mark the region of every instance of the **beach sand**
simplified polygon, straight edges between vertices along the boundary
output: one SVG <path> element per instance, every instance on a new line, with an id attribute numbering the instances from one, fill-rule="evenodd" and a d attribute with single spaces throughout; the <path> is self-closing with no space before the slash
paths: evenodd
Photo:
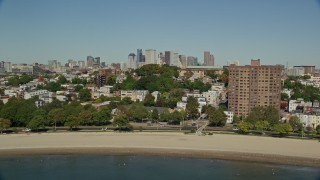
<path id="1" fill-rule="evenodd" d="M 180 133 L 162 133 L 150 132 L 128 133 L 100 132 L 69 132 L 67 133 L 41 133 L 0 135 L 0 157 L 34 155 L 69 155 L 78 154 L 121 155 L 171 156 L 184 157 L 207 158 L 258 162 L 320 167 L 320 142 L 313 140 L 305 140 L 282 138 L 236 135 L 215 134 L 211 136 L 205 136 L 187 135 Z"/>

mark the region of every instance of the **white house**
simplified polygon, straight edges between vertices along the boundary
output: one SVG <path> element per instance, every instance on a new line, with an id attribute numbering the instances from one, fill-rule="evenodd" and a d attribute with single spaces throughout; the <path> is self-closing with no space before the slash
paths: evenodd
<path id="1" fill-rule="evenodd" d="M 313 115 L 303 114 L 295 114 L 300 120 L 300 121 L 303 125 L 305 127 L 310 127 L 315 128 L 320 125 L 320 116 Z"/>
<path id="2" fill-rule="evenodd" d="M 48 94 L 49 96 L 49 91 L 47 90 L 36 90 L 38 91 L 26 92 L 24 94 L 24 99 L 29 99 L 35 96 L 38 96 Z"/>
<path id="3" fill-rule="evenodd" d="M 219 92 L 214 90 L 210 90 L 206 92 L 203 92 L 202 94 L 202 98 L 203 96 L 206 100 L 208 105 L 212 105 L 213 107 L 217 107 L 219 104 Z"/>
<path id="4" fill-rule="evenodd" d="M 98 91 L 100 94 L 100 96 L 103 95 L 107 97 L 111 96 L 111 88 L 112 90 L 113 86 L 106 85 L 101 87 L 100 87 Z"/>
<path id="5" fill-rule="evenodd" d="M 157 100 L 158 96 L 160 96 L 160 92 L 159 91 L 155 91 L 151 93 L 154 98 L 155 98 L 155 103 Z"/>
<path id="6" fill-rule="evenodd" d="M 307 106 L 312 107 L 312 102 L 306 102 L 302 99 L 298 98 L 300 99 L 294 100 L 290 100 L 289 103 L 289 112 L 291 112 L 295 110 L 297 110 L 295 109 L 299 106 L 303 107 Z"/>
<path id="7" fill-rule="evenodd" d="M 140 100 L 138 101 L 141 101 L 139 102 L 144 101 L 146 95 L 149 93 L 148 90 L 130 90 L 124 91 L 126 90 L 121 90 L 121 99 L 122 99 L 126 97 L 130 97 L 132 101 Z"/>
<path id="8" fill-rule="evenodd" d="M 227 124 L 231 124 L 233 121 L 234 113 L 230 111 L 224 111 L 224 113 L 225 113 L 227 117 L 227 121 L 226 122 Z"/>
<path id="9" fill-rule="evenodd" d="M 182 97 L 182 101 L 177 102 L 177 108 L 180 112 L 180 110 L 185 110 L 186 108 L 187 102 L 187 98 L 188 97 L 184 96 Z M 199 112 L 200 113 L 203 106 L 206 105 L 207 105 L 207 103 L 206 98 L 202 97 L 196 97 L 197 100 L 199 104 L 198 110 Z"/>

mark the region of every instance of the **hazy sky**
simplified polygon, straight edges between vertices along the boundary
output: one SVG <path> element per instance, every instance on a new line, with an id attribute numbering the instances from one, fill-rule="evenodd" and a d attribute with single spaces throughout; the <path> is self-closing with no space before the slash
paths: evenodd
<path id="1" fill-rule="evenodd" d="M 203 51 L 208 50 L 214 54 L 217 65 L 224 65 L 228 61 L 239 60 L 242 65 L 247 64 L 253 58 L 260 58 L 263 64 L 289 63 L 289 65 L 313 65 L 320 66 L 320 2 L 315 0 L 182 0 L 0 0 L 0 60 L 10 61 L 16 63 L 24 62 L 29 63 L 35 62 L 46 63 L 51 59 L 56 59 L 64 62 L 68 59 L 85 60 L 87 55 L 100 56 L 102 61 L 110 62 L 126 62 L 128 54 L 132 52 L 136 53 L 137 48 L 147 49 L 152 48 L 158 51 L 173 50 L 185 55 L 197 56 L 199 60 L 203 61 Z"/>

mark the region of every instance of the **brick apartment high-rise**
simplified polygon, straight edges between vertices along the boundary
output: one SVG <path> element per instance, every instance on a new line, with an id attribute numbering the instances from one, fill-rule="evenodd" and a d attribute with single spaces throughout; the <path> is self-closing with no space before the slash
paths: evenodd
<path id="1" fill-rule="evenodd" d="M 99 87 L 101 87 L 107 84 L 108 79 L 111 75 L 118 74 L 119 74 L 120 69 L 119 71 L 119 69 L 100 69 L 98 74 L 96 75 L 95 80 L 95 84 Z"/>
<path id="2" fill-rule="evenodd" d="M 234 64 L 229 65 L 229 73 L 228 96 L 228 110 L 233 112 L 237 115 L 246 115 L 250 113 L 252 109 L 257 106 L 272 106 L 276 108 L 276 109 L 280 109 L 281 83 L 281 74 L 283 66 L 279 65 L 260 65 L 260 59 L 256 60 L 251 60 L 251 65 L 241 66 L 237 66 Z"/>

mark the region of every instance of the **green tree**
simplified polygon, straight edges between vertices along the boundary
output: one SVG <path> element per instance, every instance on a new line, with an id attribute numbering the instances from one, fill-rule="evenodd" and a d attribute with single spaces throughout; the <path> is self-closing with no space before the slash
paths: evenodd
<path id="1" fill-rule="evenodd" d="M 33 77 L 29 75 L 23 75 L 19 78 L 20 84 L 26 84 L 33 80 Z"/>
<path id="2" fill-rule="evenodd" d="M 76 77 L 72 79 L 71 82 L 73 84 L 81 84 L 81 82 L 82 82 L 80 78 Z"/>
<path id="3" fill-rule="evenodd" d="M 127 115 L 129 115 L 127 116 L 133 119 L 131 120 L 138 121 L 142 121 L 147 118 L 148 118 L 149 113 L 148 113 L 147 109 L 142 105 L 144 104 L 138 103 L 134 103 L 130 108 Z"/>
<path id="4" fill-rule="evenodd" d="M 19 126 L 25 126 L 30 122 L 34 115 L 33 113 L 37 110 L 37 108 L 35 104 L 35 99 L 30 99 L 28 100 L 24 100 L 20 101 L 20 106 L 17 110 L 17 112 L 15 118 L 17 122 L 18 125 L 19 123 Z"/>
<path id="5" fill-rule="evenodd" d="M 126 116 L 122 115 L 118 115 L 120 116 L 115 117 L 113 122 L 113 126 L 116 127 L 115 130 L 122 131 L 131 131 L 133 130 L 133 126 L 129 123 L 129 121 Z"/>
<path id="6" fill-rule="evenodd" d="M 176 89 L 172 89 L 169 93 L 169 99 L 176 99 L 180 101 L 183 96 L 185 95 L 185 91 L 183 89 L 179 88 L 174 88 Z"/>
<path id="7" fill-rule="evenodd" d="M 112 75 L 108 77 L 107 81 L 107 85 L 111 85 L 112 87 L 116 82 L 117 76 L 116 75 Z"/>
<path id="8" fill-rule="evenodd" d="M 289 120 L 289 124 L 290 124 L 294 132 L 301 132 L 303 128 L 302 123 L 301 123 L 299 118 L 296 116 L 292 116 Z"/>
<path id="9" fill-rule="evenodd" d="M 98 125 L 98 126 L 111 124 L 110 120 L 112 119 L 111 112 L 112 111 L 108 108 L 104 107 L 102 108 L 98 111 L 94 113 L 93 114 L 93 121 L 94 125 Z"/>
<path id="10" fill-rule="evenodd" d="M 288 101 L 289 99 L 289 97 L 287 93 L 281 93 L 281 100 L 284 101 Z"/>
<path id="11" fill-rule="evenodd" d="M 111 101 L 108 106 L 109 109 L 114 109 L 118 107 L 119 103 L 120 102 Z"/>
<path id="12" fill-rule="evenodd" d="M 37 115 L 33 117 L 29 123 L 28 121 L 27 127 L 31 129 L 32 130 L 39 130 L 40 128 L 44 128 L 45 126 L 45 122 L 44 117 L 40 115 Z"/>
<path id="13" fill-rule="evenodd" d="M 91 91 L 88 89 L 81 89 L 79 92 L 79 97 L 80 101 L 90 101 L 91 99 Z"/>
<path id="14" fill-rule="evenodd" d="M 164 74 L 162 75 L 158 78 L 155 80 L 156 86 L 155 84 L 156 88 L 157 89 L 152 89 L 152 91 L 155 91 L 156 90 L 162 93 L 171 91 L 171 90 L 179 87 L 179 84 L 173 80 L 172 76 L 166 76 L 166 74 Z"/>
<path id="15" fill-rule="evenodd" d="M 191 96 L 190 95 L 187 99 L 187 101 L 186 110 L 189 116 L 191 116 L 192 119 L 193 117 L 193 119 L 197 117 L 199 113 L 198 108 L 199 108 L 199 104 L 197 99 Z"/>
<path id="16" fill-rule="evenodd" d="M 264 131 L 268 130 L 270 126 L 268 121 L 258 121 L 254 124 L 254 128 L 259 131 L 260 131 L 263 135 Z"/>
<path id="17" fill-rule="evenodd" d="M 170 66 L 166 64 L 164 66 L 163 64 L 160 68 L 159 73 L 164 76 L 169 77 L 175 77 L 175 78 L 179 77 L 179 73 L 178 70 L 179 68 L 172 66 Z"/>
<path id="18" fill-rule="evenodd" d="M 81 111 L 79 114 L 80 121 L 81 125 L 91 125 L 93 124 L 92 117 L 93 119 L 93 115 L 91 111 L 89 110 L 83 110 L 85 111 Z"/>
<path id="19" fill-rule="evenodd" d="M 293 130 L 290 124 L 284 123 L 279 124 L 281 123 L 274 125 L 273 130 L 273 131 L 278 133 L 282 136 L 284 136 L 288 134 L 293 131 Z"/>
<path id="20" fill-rule="evenodd" d="M 40 108 L 36 109 L 33 113 L 33 117 L 37 116 L 41 116 L 45 125 L 49 125 L 49 122 L 47 117 L 47 113 L 43 108 Z"/>
<path id="21" fill-rule="evenodd" d="M 81 123 L 81 119 L 77 116 L 73 115 L 71 115 L 67 117 L 66 120 L 65 125 L 70 127 L 70 130 L 73 130 L 73 128 L 77 128 L 80 124 Z"/>
<path id="22" fill-rule="evenodd" d="M 209 71 L 205 71 L 205 75 L 208 76 L 213 79 L 217 79 L 218 77 L 218 75 L 217 75 L 215 70 L 207 70 Z"/>
<path id="23" fill-rule="evenodd" d="M 121 104 L 126 105 L 128 105 L 134 103 L 131 99 L 130 97 L 125 97 L 121 100 Z"/>
<path id="24" fill-rule="evenodd" d="M 1 111 L 1 110 L 4 106 L 4 104 L 2 100 L 0 100 L 0 113 Z"/>
<path id="25" fill-rule="evenodd" d="M 46 84 L 44 88 L 49 91 L 52 92 L 60 91 L 61 89 L 61 84 L 56 82 L 48 82 L 50 83 Z"/>
<path id="26" fill-rule="evenodd" d="M 226 105 L 224 104 L 220 104 L 219 106 L 219 110 L 220 109 L 223 111 L 227 111 L 228 109 Z"/>
<path id="27" fill-rule="evenodd" d="M 15 98 L 10 98 L 6 104 L 2 107 L 0 113 L 0 117 L 11 120 L 13 126 L 21 126 L 20 122 L 16 120 L 15 115 L 16 117 L 17 112 L 21 105 L 21 101 L 25 101 Z"/>
<path id="28" fill-rule="evenodd" d="M 85 86 L 87 84 L 87 80 L 85 79 L 81 79 L 77 77 L 75 78 L 74 78 L 71 80 L 72 84 L 79 84 L 77 85 L 81 84 Z"/>
<path id="29" fill-rule="evenodd" d="M 294 87 L 294 83 L 292 83 L 290 79 L 286 79 L 284 82 L 283 88 L 290 89 L 292 89 Z"/>
<path id="30" fill-rule="evenodd" d="M 126 79 L 126 80 L 123 81 L 120 87 L 122 90 L 131 90 L 136 89 L 136 81 L 131 77 L 133 76 L 128 75 Z"/>
<path id="31" fill-rule="evenodd" d="M 21 75 L 23 76 L 18 77 L 20 76 L 14 76 L 9 78 L 7 84 L 8 85 L 14 86 L 18 86 L 22 84 L 25 84 L 33 80 L 33 77 L 28 75 Z"/>
<path id="32" fill-rule="evenodd" d="M 10 77 L 8 80 L 7 84 L 5 85 L 14 86 L 19 86 L 20 84 L 19 77 L 17 76 L 12 76 L 14 77 Z"/>
<path id="33" fill-rule="evenodd" d="M 241 120 L 239 116 L 235 115 L 233 117 L 233 122 L 231 123 L 236 124 L 237 124 L 241 122 Z"/>
<path id="34" fill-rule="evenodd" d="M 171 119 L 171 115 L 169 111 L 163 111 L 160 115 L 160 121 L 165 122 L 169 122 Z"/>
<path id="35" fill-rule="evenodd" d="M 74 88 L 74 91 L 77 92 L 81 91 L 84 87 L 83 85 L 78 85 L 80 84 L 76 85 Z"/>
<path id="36" fill-rule="evenodd" d="M 48 118 L 49 122 L 53 124 L 55 128 L 56 131 L 56 127 L 60 125 L 64 125 L 64 123 L 66 119 L 67 116 L 63 108 L 57 108 L 50 110 L 50 112 L 48 114 Z"/>
<path id="37" fill-rule="evenodd" d="M 144 101 L 144 105 L 147 106 L 154 106 L 155 104 L 155 97 L 150 93 L 148 93 L 145 97 Z"/>
<path id="38" fill-rule="evenodd" d="M 310 75 L 309 75 L 305 75 L 301 77 L 305 80 L 312 78 L 311 77 Z"/>
<path id="39" fill-rule="evenodd" d="M 61 75 L 58 77 L 58 79 L 57 83 L 61 84 L 65 84 L 68 83 L 67 78 L 66 80 L 65 76 Z"/>
<path id="40" fill-rule="evenodd" d="M 177 104 L 178 100 L 173 98 L 174 99 L 168 98 L 165 100 L 165 107 L 167 107 L 173 109 L 177 106 Z"/>
<path id="41" fill-rule="evenodd" d="M 152 120 L 154 121 L 158 121 L 159 119 L 159 113 L 158 109 L 154 108 L 156 109 L 153 109 L 151 116 Z"/>
<path id="42" fill-rule="evenodd" d="M 11 126 L 11 123 L 9 119 L 0 118 L 0 130 L 1 134 L 2 134 L 4 130 L 5 130 Z"/>
<path id="43" fill-rule="evenodd" d="M 156 82 L 157 82 L 158 77 L 154 75 L 147 75 L 149 76 L 144 76 L 139 79 L 136 83 L 136 89 L 146 90 L 150 90 L 148 91 L 152 92 L 158 89 Z"/>
<path id="44" fill-rule="evenodd" d="M 245 120 L 253 124 L 258 121 L 268 121 L 271 126 L 272 126 L 279 123 L 279 111 L 273 107 L 271 106 L 265 107 L 260 106 L 253 108 L 246 118 Z"/>
<path id="45" fill-rule="evenodd" d="M 203 80 L 198 79 L 194 81 L 192 88 L 194 90 L 200 90 L 201 92 L 205 92 L 209 90 L 211 87 L 211 85 L 209 84 L 205 84 L 201 81 Z"/>
<path id="46" fill-rule="evenodd" d="M 249 122 L 240 122 L 239 124 L 238 122 L 238 126 L 239 130 L 243 133 L 247 133 L 251 131 L 250 130 L 253 128 L 253 124 Z"/>
<path id="47" fill-rule="evenodd" d="M 225 68 L 223 73 L 219 76 L 219 80 L 222 81 L 225 85 L 226 88 L 228 86 L 229 78 L 229 70 L 226 68 Z"/>
<path id="48" fill-rule="evenodd" d="M 167 122 L 170 124 L 177 125 L 181 124 L 179 123 L 183 120 L 183 116 L 179 111 L 175 111 L 169 115 L 171 116 L 171 117 L 169 121 Z"/>
<path id="49" fill-rule="evenodd" d="M 63 105 L 64 113 L 69 116 L 71 115 L 78 116 L 81 111 L 83 111 L 83 107 L 79 102 L 75 101 L 71 101 L 70 103 L 64 106 Z"/>
<path id="50" fill-rule="evenodd" d="M 223 109 L 219 108 L 217 109 L 213 107 L 211 107 L 207 110 L 208 114 L 209 120 L 211 126 L 224 126 L 226 124 L 227 118 L 226 114 L 224 113 Z"/>
<path id="51" fill-rule="evenodd" d="M 148 64 L 141 67 L 142 68 L 136 69 L 135 73 L 136 72 L 138 76 L 149 76 L 151 75 L 160 73 L 160 69 L 161 67 L 157 64 Z"/>
<path id="52" fill-rule="evenodd" d="M 47 113 L 51 111 L 52 109 L 61 108 L 62 108 L 64 104 L 67 104 L 64 102 L 62 102 L 56 99 L 54 99 L 51 103 L 47 104 L 46 103 L 44 107 L 43 105 L 43 109 L 46 110 Z"/>
<path id="53" fill-rule="evenodd" d="M 320 134 L 320 126 L 319 124 L 316 128 L 317 134 Z"/>

